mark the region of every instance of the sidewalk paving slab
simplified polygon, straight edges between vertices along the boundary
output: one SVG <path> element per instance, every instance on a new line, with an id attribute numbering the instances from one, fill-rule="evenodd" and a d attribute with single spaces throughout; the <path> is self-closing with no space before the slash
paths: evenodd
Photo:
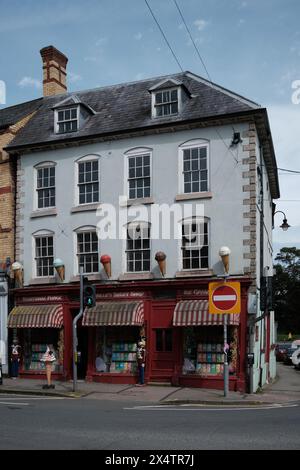
<path id="1" fill-rule="evenodd" d="M 261 392 L 250 394 L 235 392 L 228 392 L 228 396 L 224 397 L 224 391 L 200 388 L 178 387 L 168 385 L 164 386 L 160 385 L 148 384 L 143 387 L 127 384 L 115 384 L 78 381 L 77 386 L 77 391 L 73 393 L 73 381 L 64 382 L 54 381 L 55 389 L 45 390 L 41 387 L 47 382 L 45 380 L 35 379 L 12 379 L 4 377 L 2 386 L 0 384 L 0 393 L 13 394 L 29 394 L 34 395 L 73 398 L 80 398 L 82 397 L 100 399 L 145 402 L 167 405 L 196 404 L 210 405 L 251 405 L 300 403 L 300 374 L 291 369 L 278 364 L 278 378 L 272 383 L 267 385 Z"/>

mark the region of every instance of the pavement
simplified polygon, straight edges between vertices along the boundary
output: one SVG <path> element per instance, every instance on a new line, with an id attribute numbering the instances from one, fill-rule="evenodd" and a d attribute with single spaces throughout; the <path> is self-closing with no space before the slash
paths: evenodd
<path id="1" fill-rule="evenodd" d="M 249 394 L 237 392 L 230 392 L 224 398 L 224 391 L 199 388 L 179 387 L 167 385 L 158 385 L 150 384 L 140 387 L 133 385 L 98 383 L 91 383 L 78 380 L 76 392 L 73 391 L 73 381 L 67 382 L 54 381 L 55 389 L 45 390 L 41 387 L 46 384 L 45 380 L 29 379 L 19 379 L 3 378 L 3 383 L 0 387 L 0 393 L 10 394 L 59 396 L 69 398 L 94 398 L 106 400 L 118 400 L 155 403 L 162 405 L 190 404 L 217 405 L 246 405 L 270 405 L 274 404 L 283 405 L 300 402 L 300 371 L 295 370 L 294 367 L 277 363 L 277 376 L 274 382 L 265 386 L 260 392 Z"/>

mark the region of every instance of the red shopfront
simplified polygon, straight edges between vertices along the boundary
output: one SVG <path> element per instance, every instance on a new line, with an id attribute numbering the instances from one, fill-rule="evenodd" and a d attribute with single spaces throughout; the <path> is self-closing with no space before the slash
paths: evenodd
<path id="1" fill-rule="evenodd" d="M 84 350 L 78 347 L 85 360 L 80 378 L 98 382 L 133 384 L 137 382 L 136 357 L 136 346 L 141 336 L 146 336 L 146 361 L 145 378 L 146 382 L 164 382 L 183 386 L 223 389 L 223 335 L 222 316 L 208 315 L 208 283 L 213 279 L 182 279 L 158 280 L 111 284 L 96 284 L 97 296 L 96 308 L 85 310 L 83 319 L 78 324 L 77 330 L 79 341 L 86 345 Z M 38 378 L 45 373 L 29 366 L 29 357 L 36 359 L 30 363 L 38 362 L 40 351 L 37 345 L 45 345 L 52 337 L 59 359 L 59 369 L 55 370 L 54 378 L 65 380 L 72 378 L 72 321 L 79 309 L 78 285 L 57 285 L 48 287 L 46 296 L 44 287 L 27 288 L 18 292 L 17 306 L 19 317 L 14 309 L 9 316 L 9 328 L 16 328 L 24 351 L 32 351 L 25 355 L 20 376 Z M 241 314 L 230 316 L 228 331 L 231 344 L 230 359 L 230 390 L 246 391 L 246 381 L 247 293 L 250 283 L 249 278 L 240 278 L 242 295 Z M 51 311 L 50 316 L 42 314 L 48 307 Z M 11 320 L 18 317 L 26 322 Z"/>
<path id="2" fill-rule="evenodd" d="M 49 303 L 49 300 L 47 304 L 31 303 L 20 304 L 13 308 L 8 317 L 8 327 L 13 333 L 14 338 L 17 338 L 21 348 L 21 360 L 19 374 L 20 378 L 30 378 L 37 379 L 44 378 L 46 374 L 44 364 L 41 359 L 46 350 L 48 345 L 54 350 L 56 360 L 53 366 L 53 378 L 56 380 L 64 380 L 70 377 L 71 355 L 71 331 L 72 325 L 71 320 L 67 306 L 61 303 Z M 56 298 L 56 301 L 61 299 Z"/>

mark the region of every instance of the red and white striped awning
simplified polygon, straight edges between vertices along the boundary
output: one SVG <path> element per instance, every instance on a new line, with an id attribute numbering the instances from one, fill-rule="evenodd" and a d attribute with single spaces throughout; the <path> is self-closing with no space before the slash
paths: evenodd
<path id="1" fill-rule="evenodd" d="M 223 325 L 223 314 L 209 314 L 208 309 L 208 300 L 184 300 L 178 302 L 175 308 L 173 316 L 173 326 L 208 326 Z M 229 314 L 228 317 L 228 325 L 239 325 L 239 321 L 240 317 L 239 314 Z"/>
<path id="2" fill-rule="evenodd" d="M 18 306 L 13 308 L 9 315 L 8 320 L 8 328 L 61 328 L 63 325 L 63 309 L 62 305 L 36 305 L 32 306 Z"/>
<path id="3" fill-rule="evenodd" d="M 118 301 L 114 302 L 107 301 L 97 303 L 95 307 L 85 309 L 82 324 L 84 326 L 122 326 L 126 325 L 131 326 L 139 326 L 144 324 L 144 311 L 143 302 Z"/>

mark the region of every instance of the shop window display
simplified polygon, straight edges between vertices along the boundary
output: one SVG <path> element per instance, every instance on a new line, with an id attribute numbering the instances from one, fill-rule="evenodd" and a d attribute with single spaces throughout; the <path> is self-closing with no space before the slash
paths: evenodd
<path id="1" fill-rule="evenodd" d="M 97 372 L 114 373 L 137 374 L 137 361 L 136 354 L 137 346 L 140 336 L 140 331 L 139 327 L 111 327 L 110 326 L 97 328 L 96 341 L 96 361 L 95 363 Z"/>
<path id="2" fill-rule="evenodd" d="M 184 333 L 183 370 L 183 374 L 196 374 L 202 376 L 209 376 L 222 375 L 224 370 L 224 351 L 223 326 L 204 326 L 202 327 L 191 327 L 185 328 Z M 230 347 L 228 355 L 229 371 L 233 375 L 236 371 L 237 367 L 238 327 L 229 326 L 228 331 L 229 343 Z"/>
<path id="3" fill-rule="evenodd" d="M 26 329 L 23 334 L 24 348 L 23 369 L 28 372 L 31 371 L 38 371 L 42 372 L 45 371 L 45 364 L 41 360 L 47 349 L 47 345 L 49 345 L 50 349 L 54 351 L 54 354 L 57 360 L 53 365 L 53 372 L 62 372 L 63 366 L 63 360 L 64 342 L 63 329 L 59 330 L 55 329 Z"/>

